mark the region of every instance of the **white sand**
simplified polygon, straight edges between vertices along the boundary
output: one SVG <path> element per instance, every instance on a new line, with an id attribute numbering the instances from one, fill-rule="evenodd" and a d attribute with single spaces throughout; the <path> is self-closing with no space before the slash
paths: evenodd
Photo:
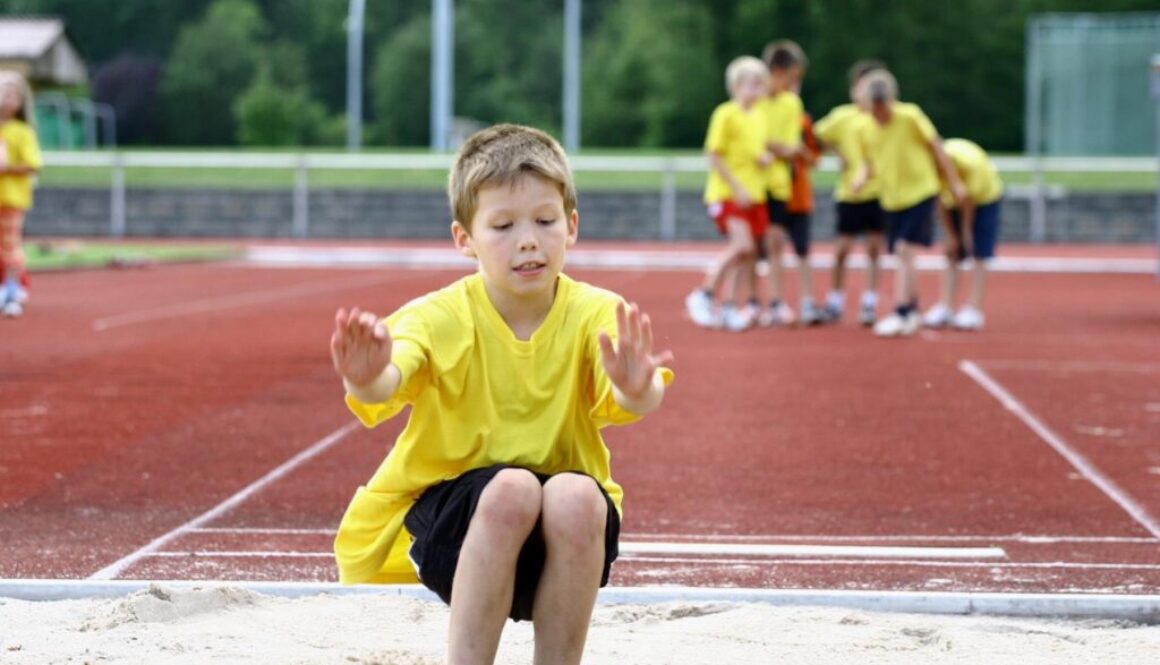
<path id="1" fill-rule="evenodd" d="M 448 616 L 445 606 L 413 598 L 374 595 L 279 598 L 230 587 L 176 590 L 156 586 L 119 599 L 37 602 L 0 599 L 0 663 L 47 665 L 55 663 L 229 663 L 435 665 L 442 662 Z M 590 632 L 585 663 L 628 665 L 756 664 L 775 663 L 890 665 L 1099 663 L 1103 665 L 1155 665 L 1160 663 L 1160 627 L 1113 621 L 1058 621 L 969 616 L 925 616 L 875 613 L 842 609 L 777 607 L 757 604 L 668 603 L 653 605 L 598 605 Z M 532 635 L 530 623 L 507 624 L 497 663 L 531 663 Z"/>

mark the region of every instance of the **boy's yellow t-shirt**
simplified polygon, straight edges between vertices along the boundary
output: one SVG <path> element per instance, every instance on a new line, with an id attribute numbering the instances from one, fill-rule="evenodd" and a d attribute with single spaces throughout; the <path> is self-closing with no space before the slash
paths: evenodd
<path id="1" fill-rule="evenodd" d="M 930 146 L 938 137 L 936 129 L 924 112 L 914 103 L 893 102 L 891 120 L 884 126 L 873 120 L 865 126 L 865 143 L 873 174 L 878 180 L 880 204 L 884 210 L 892 212 L 907 209 L 938 194 L 940 189 L 938 168 Z"/>
<path id="2" fill-rule="evenodd" d="M 867 123 L 874 123 L 873 119 L 854 104 L 845 104 L 834 108 L 813 126 L 814 135 L 823 143 L 835 150 L 843 161 L 843 170 L 835 189 L 835 200 L 845 203 L 861 203 L 878 199 L 878 186 L 875 178 L 871 177 L 857 195 L 852 192 L 852 185 L 860 166 L 864 159 L 865 150 L 863 133 Z"/>
<path id="3" fill-rule="evenodd" d="M 766 132 L 765 115 L 755 106 L 747 110 L 732 100 L 719 105 L 711 116 L 705 142 L 705 151 L 719 154 L 725 165 L 744 188 L 751 201 L 755 203 L 763 203 L 766 199 L 765 170 L 757 164 L 764 151 Z M 711 167 L 704 195 L 704 202 L 710 205 L 734 198 L 732 187 Z"/>
<path id="4" fill-rule="evenodd" d="M 397 583 L 418 581 L 407 552 L 411 540 L 402 521 L 424 489 L 473 469 L 505 462 L 546 474 L 580 470 L 598 480 L 621 511 L 622 490 L 609 473 L 610 454 L 598 430 L 606 426 L 633 422 L 640 417 L 619 407 L 600 359 L 598 335 L 602 330 L 615 339 L 617 294 L 559 275 L 554 302 L 545 320 L 528 341 L 518 340 L 489 300 L 479 273 L 410 302 L 385 320 L 393 339 L 392 361 L 403 378 L 398 392 L 385 404 L 364 404 L 347 394 L 347 405 L 363 424 L 371 428 L 399 413 L 407 404 L 413 408 L 405 428 L 371 480 L 357 490 L 344 515 L 334 545 L 341 583 Z M 671 369 L 660 370 L 666 385 L 673 380 Z"/>
<path id="5" fill-rule="evenodd" d="M 766 112 L 769 140 L 789 146 L 799 146 L 802 141 L 802 129 L 804 106 L 800 97 L 791 91 L 785 91 L 762 99 L 758 104 Z M 784 202 L 788 202 L 792 194 L 792 175 L 790 161 L 776 159 L 767 171 L 768 175 L 766 185 L 772 198 Z"/>
<path id="6" fill-rule="evenodd" d="M 42 168 L 42 157 L 35 133 L 29 125 L 17 119 L 11 119 L 0 124 L 0 142 L 6 151 L 8 165 L 29 167 L 38 170 Z M 32 205 L 33 176 L 26 174 L 4 173 L 0 171 L 0 207 L 28 210 Z"/>
<path id="7" fill-rule="evenodd" d="M 944 141 L 943 146 L 965 187 L 969 197 L 975 205 L 986 205 L 997 201 L 1003 194 L 1003 184 L 993 163 L 982 148 L 973 142 L 965 139 L 955 138 Z M 946 182 L 942 182 L 940 195 L 947 208 L 953 208 L 957 205 Z"/>

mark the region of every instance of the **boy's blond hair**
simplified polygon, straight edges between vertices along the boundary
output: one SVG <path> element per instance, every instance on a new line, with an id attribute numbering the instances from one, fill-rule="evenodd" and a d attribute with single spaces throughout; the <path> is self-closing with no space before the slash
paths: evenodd
<path id="1" fill-rule="evenodd" d="M 11 86 L 16 87 L 21 95 L 21 105 L 17 112 L 16 117 L 34 129 L 36 129 L 33 95 L 31 88 L 27 80 L 20 73 L 10 70 L 0 70 L 0 88 Z"/>
<path id="2" fill-rule="evenodd" d="M 897 101 L 899 96 L 898 85 L 894 76 L 888 71 L 884 69 L 875 69 L 865 74 L 858 84 L 859 92 L 862 102 L 868 104 L 877 102 L 886 103 Z"/>
<path id="3" fill-rule="evenodd" d="M 577 206 L 577 196 L 574 181 L 564 150 L 556 140 L 542 131 L 529 127 L 511 124 L 498 124 L 476 132 L 460 147 L 449 175 L 448 194 L 452 215 L 470 234 L 472 220 L 476 211 L 478 191 L 485 186 L 512 185 L 524 174 L 534 174 L 556 184 L 562 196 L 565 213 L 570 216 Z"/>
<path id="4" fill-rule="evenodd" d="M 744 78 L 748 76 L 753 76 L 764 79 L 768 76 L 768 71 L 760 59 L 752 56 L 740 56 L 731 61 L 726 69 L 725 76 L 726 89 L 731 95 L 735 86 Z"/>

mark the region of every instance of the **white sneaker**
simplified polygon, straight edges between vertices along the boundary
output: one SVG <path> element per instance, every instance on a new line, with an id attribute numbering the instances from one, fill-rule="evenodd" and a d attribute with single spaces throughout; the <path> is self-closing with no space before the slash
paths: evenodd
<path id="1" fill-rule="evenodd" d="M 732 303 L 727 303 L 723 305 L 721 313 L 721 326 L 724 330 L 732 332 L 742 332 L 749 329 L 753 324 L 754 318 L 752 310 L 749 306 L 738 308 Z"/>
<path id="2" fill-rule="evenodd" d="M 23 306 L 15 300 L 10 300 L 0 309 L 0 313 L 5 317 L 12 318 L 20 317 L 23 313 Z"/>
<path id="3" fill-rule="evenodd" d="M 795 320 L 794 310 L 783 302 L 774 307 L 769 307 L 762 309 L 757 318 L 757 324 L 763 327 L 780 326 L 787 326 L 792 324 Z"/>
<path id="4" fill-rule="evenodd" d="M 873 326 L 877 318 L 876 306 L 872 304 L 864 303 L 860 305 L 859 318 L 859 323 L 863 326 Z"/>
<path id="5" fill-rule="evenodd" d="M 951 322 L 952 314 L 951 309 L 941 302 L 929 308 L 922 318 L 922 322 L 926 327 L 937 328 L 942 328 L 947 326 Z"/>
<path id="6" fill-rule="evenodd" d="M 920 325 L 920 318 L 917 312 L 912 312 L 904 317 L 895 312 L 880 320 L 874 325 L 874 331 L 875 335 L 885 337 L 908 336 L 913 335 L 918 329 Z"/>
<path id="7" fill-rule="evenodd" d="M 685 300 L 686 310 L 691 320 L 698 326 L 709 328 L 716 328 L 721 326 L 721 319 L 716 311 L 711 297 L 699 289 L 689 294 Z"/>
<path id="8" fill-rule="evenodd" d="M 823 312 L 815 305 L 812 299 L 807 298 L 802 300 L 801 307 L 801 324 L 805 326 L 811 326 L 824 322 Z"/>
<path id="9" fill-rule="evenodd" d="M 957 330 L 976 331 L 982 329 L 984 322 L 984 316 L 981 311 L 971 306 L 964 306 L 959 312 L 954 315 L 951 325 Z"/>

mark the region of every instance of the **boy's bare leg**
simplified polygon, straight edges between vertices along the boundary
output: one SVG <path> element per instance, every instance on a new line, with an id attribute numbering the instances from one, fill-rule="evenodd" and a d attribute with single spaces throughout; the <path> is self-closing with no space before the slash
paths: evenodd
<path id="1" fill-rule="evenodd" d="M 580 663 L 604 565 L 605 553 L 604 538 L 608 507 L 606 500 L 593 479 L 579 474 L 563 473 L 549 479 L 543 488 L 542 527 L 546 545 L 547 557 L 534 602 L 535 665 L 563 665 Z"/>
<path id="2" fill-rule="evenodd" d="M 947 307 L 952 309 L 958 284 L 958 262 L 957 257 L 952 252 L 948 252 L 946 258 L 946 265 L 944 269 L 943 276 L 941 294 L 941 303 Z"/>
<path id="3" fill-rule="evenodd" d="M 896 305 L 905 305 L 917 300 L 917 278 L 915 272 L 915 249 L 910 243 L 903 241 L 898 241 L 898 267 L 895 284 L 895 297 Z"/>
<path id="4" fill-rule="evenodd" d="M 868 233 L 866 237 L 866 248 L 868 259 L 868 277 L 867 290 L 874 293 L 878 293 L 880 274 L 879 265 L 879 261 L 883 244 L 883 235 L 880 233 Z"/>
<path id="5" fill-rule="evenodd" d="M 453 582 L 448 652 L 448 664 L 453 665 L 490 664 L 494 662 L 503 626 L 510 612 L 513 598 L 516 564 L 520 551 L 539 518 L 543 493 L 539 481 L 531 472 L 520 469 L 504 469 L 496 474 L 482 492 L 463 544 Z"/>
<path id="6" fill-rule="evenodd" d="M 732 292 L 736 285 L 730 280 L 735 280 L 737 267 L 744 255 L 754 253 L 753 241 L 749 234 L 748 223 L 743 219 L 731 218 L 726 221 L 728 232 L 728 245 L 704 279 L 702 288 L 714 294 L 727 288 L 730 293 L 721 295 L 723 301 L 732 298 Z"/>
<path id="7" fill-rule="evenodd" d="M 784 277 L 782 256 L 784 247 L 784 235 L 781 227 L 771 226 L 765 235 L 767 246 L 767 254 L 769 265 L 768 285 L 769 284 L 767 301 L 782 301 L 784 297 L 783 289 Z"/>
<path id="8" fill-rule="evenodd" d="M 812 300 L 813 296 L 812 279 L 812 271 L 809 256 L 797 256 L 799 273 L 800 287 L 800 297 L 799 299 L 802 303 L 808 299 Z"/>
<path id="9" fill-rule="evenodd" d="M 848 256 L 852 246 L 852 238 L 847 235 L 840 234 L 837 238 L 835 249 L 834 262 L 832 267 L 831 276 L 832 292 L 844 292 L 845 267 Z"/>
<path id="10" fill-rule="evenodd" d="M 969 304 L 978 310 L 982 309 L 981 305 L 986 281 L 986 261 L 981 259 L 976 258 L 973 262 L 973 270 L 971 288 L 969 298 Z"/>

